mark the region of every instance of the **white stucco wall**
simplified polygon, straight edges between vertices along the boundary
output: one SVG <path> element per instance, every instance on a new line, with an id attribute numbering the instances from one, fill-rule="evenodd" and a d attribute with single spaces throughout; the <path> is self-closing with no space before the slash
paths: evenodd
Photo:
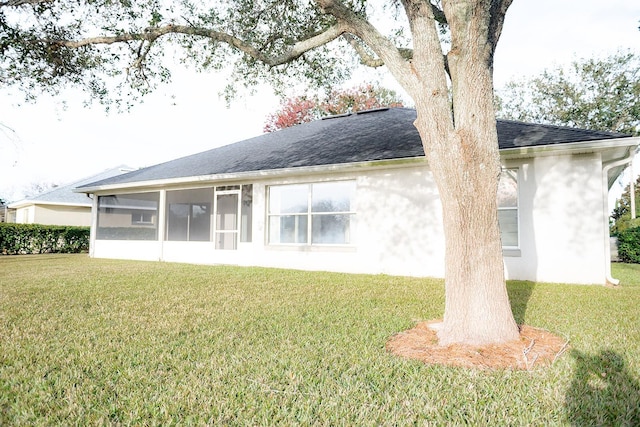
<path id="1" fill-rule="evenodd" d="M 415 164 L 376 170 L 368 168 L 355 172 L 246 181 L 253 184 L 253 238 L 251 243 L 240 243 L 238 250 L 215 250 L 212 242 L 174 242 L 92 241 L 92 255 L 96 257 L 171 261 L 210 264 L 229 264 L 359 273 L 444 277 L 444 241 L 441 223 L 442 213 L 436 186 L 426 165 Z M 505 166 L 518 168 L 520 248 L 508 252 L 505 263 L 507 278 L 547 282 L 586 283 L 604 284 L 605 274 L 603 240 L 606 222 L 603 212 L 602 172 L 599 154 L 539 157 L 534 159 L 510 160 Z M 266 198 L 268 186 L 306 182 L 355 179 L 357 184 L 355 240 L 353 245 L 326 247 L 296 246 L 287 245 L 271 246 L 266 243 Z"/>
<path id="2" fill-rule="evenodd" d="M 67 205 L 61 205 L 35 204 L 22 207 L 16 209 L 16 223 L 34 224 L 55 225 L 82 226 L 91 226 L 91 209 L 88 207 L 83 207 Z"/>
<path id="3" fill-rule="evenodd" d="M 606 220 L 603 216 L 602 166 L 599 154 L 539 157 L 514 163 L 519 167 L 519 199 L 520 245 L 521 256 L 505 257 L 506 274 L 508 278 L 547 282 L 581 283 L 588 284 L 592 283 L 605 284 L 605 266 L 603 242 Z"/>
<path id="4" fill-rule="evenodd" d="M 16 216 L 15 214 L 16 223 L 29 224 L 34 223 L 35 213 L 35 206 L 31 205 L 29 206 L 21 207 L 16 209 Z"/>

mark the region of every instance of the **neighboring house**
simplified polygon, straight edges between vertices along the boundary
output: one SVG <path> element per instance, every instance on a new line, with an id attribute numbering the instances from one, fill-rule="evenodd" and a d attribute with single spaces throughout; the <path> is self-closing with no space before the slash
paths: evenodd
<path id="1" fill-rule="evenodd" d="M 9 204 L 8 208 L 12 211 L 13 222 L 28 224 L 60 225 L 77 226 L 91 226 L 91 216 L 92 200 L 85 194 L 74 192 L 74 188 L 88 183 L 113 177 L 134 170 L 125 166 L 119 166 L 105 171 L 101 173 L 70 184 L 53 188 L 47 191 L 27 199 Z"/>
<path id="2" fill-rule="evenodd" d="M 8 207 L 4 200 L 0 199 L 0 222 L 7 222 L 8 214 Z"/>
<path id="3" fill-rule="evenodd" d="M 345 272 L 444 277 L 444 242 L 440 199 L 414 123 L 416 112 L 403 107 L 368 111 L 311 122 L 79 187 L 74 191 L 95 194 L 90 255 L 95 257 L 274 267 Z M 539 281 L 604 284 L 610 277 L 607 192 L 639 144 L 640 139 L 619 134 L 498 120 L 499 148 L 504 169 L 497 196 L 507 278 Z"/>

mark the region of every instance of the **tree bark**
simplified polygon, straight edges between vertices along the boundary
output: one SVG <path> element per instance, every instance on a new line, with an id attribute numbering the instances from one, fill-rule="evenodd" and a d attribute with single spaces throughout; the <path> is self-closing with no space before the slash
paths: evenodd
<path id="1" fill-rule="evenodd" d="M 433 15 L 429 8 L 405 2 L 411 23 L 414 43 L 414 56 L 413 69 L 421 84 L 409 90 L 416 103 L 417 113 L 416 126 L 421 136 L 427 158 L 439 191 L 442 204 L 445 242 L 445 307 L 444 320 L 438 333 L 441 346 L 453 343 L 478 344 L 498 343 L 518 339 L 519 332 L 512 313 L 506 289 L 496 198 L 500 169 L 496 123 L 493 107 L 492 63 L 496 34 L 494 5 L 489 1 L 451 1 L 443 1 L 444 12 L 451 29 L 452 45 L 447 58 L 451 81 L 452 101 L 448 97 L 444 64 Z"/>
<path id="2" fill-rule="evenodd" d="M 474 344 L 496 343 L 517 339 L 519 334 L 507 295 L 496 199 L 500 168 L 496 122 L 493 106 L 493 56 L 495 45 L 492 19 L 495 19 L 492 1 L 443 1 L 443 7 L 452 33 L 452 45 L 448 58 L 452 87 L 452 96 L 455 127 L 443 144 L 433 144 L 429 155 L 431 167 L 438 183 L 442 201 L 444 229 L 446 242 L 445 301 L 444 322 L 439 334 L 441 344 L 460 342 Z"/>

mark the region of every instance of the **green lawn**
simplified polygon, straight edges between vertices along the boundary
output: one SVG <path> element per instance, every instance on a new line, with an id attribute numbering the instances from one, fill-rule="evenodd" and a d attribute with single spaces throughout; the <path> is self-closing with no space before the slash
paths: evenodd
<path id="1" fill-rule="evenodd" d="M 441 425 L 445 424 L 498 425 L 639 425 L 640 417 L 640 265 L 614 265 L 614 276 L 623 279 L 621 288 L 514 282 L 508 285 L 516 320 L 552 331 L 570 340 L 571 348 L 548 370 L 489 372 L 427 365 L 390 356 L 383 348 L 388 337 L 421 321 L 442 316 L 444 287 L 441 280 L 306 272 L 252 268 L 199 266 L 90 259 L 85 255 L 0 256 L 0 425 L 340 425 Z"/>

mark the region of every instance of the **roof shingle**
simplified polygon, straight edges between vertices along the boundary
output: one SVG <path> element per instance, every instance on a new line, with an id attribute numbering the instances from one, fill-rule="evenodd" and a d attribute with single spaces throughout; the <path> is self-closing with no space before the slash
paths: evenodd
<path id="1" fill-rule="evenodd" d="M 80 190 L 86 187 L 220 174 L 273 170 L 298 167 L 327 165 L 407 158 L 425 156 L 418 132 L 413 124 L 416 118 L 416 111 L 408 108 L 389 108 L 362 112 L 314 121 L 181 158 L 100 181 L 79 186 Z M 498 120 L 497 124 L 499 145 L 500 149 L 571 143 L 625 137 L 629 135 L 578 129 L 558 126 L 531 124 L 516 121 Z"/>

